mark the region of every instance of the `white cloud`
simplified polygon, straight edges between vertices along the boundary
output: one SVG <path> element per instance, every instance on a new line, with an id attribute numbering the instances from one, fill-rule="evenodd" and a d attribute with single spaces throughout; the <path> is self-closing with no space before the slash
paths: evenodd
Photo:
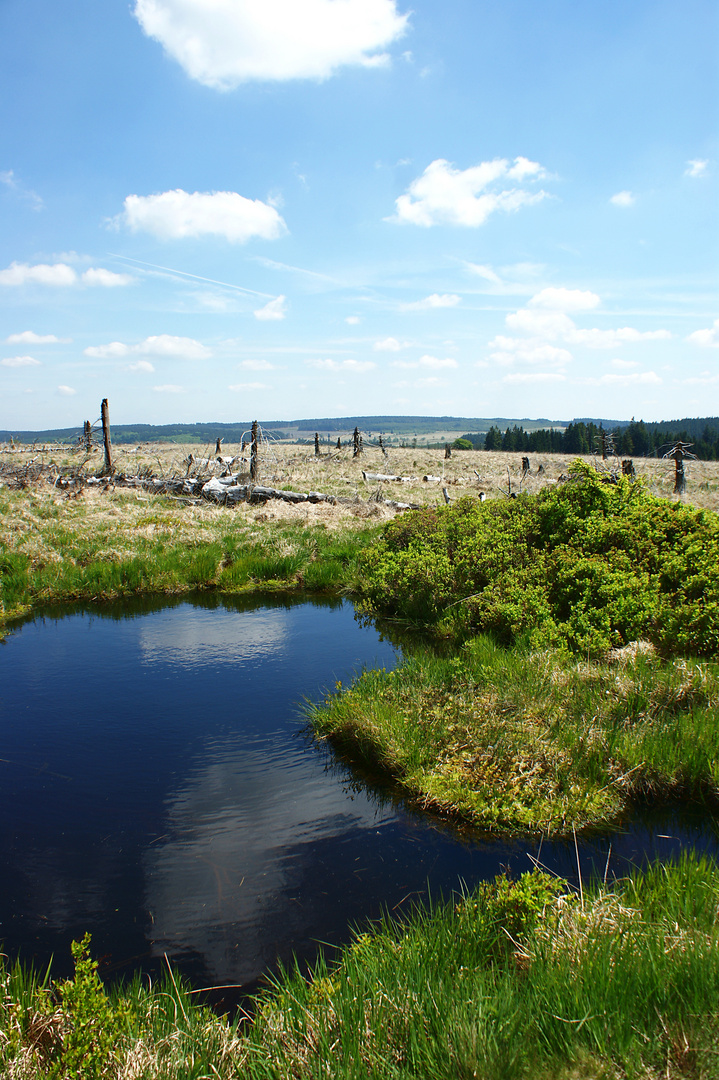
<path id="1" fill-rule="evenodd" d="M 565 376 L 557 372 L 518 372 L 505 375 L 503 381 L 507 383 L 541 383 L 565 381 Z"/>
<path id="2" fill-rule="evenodd" d="M 662 379 L 654 372 L 637 372 L 625 374 L 608 373 L 603 375 L 597 379 L 588 379 L 587 382 L 593 385 L 613 385 L 623 387 L 623 386 L 646 385 L 662 385 Z"/>
<path id="3" fill-rule="evenodd" d="M 666 330 L 640 331 L 631 327 L 624 327 L 616 329 L 602 330 L 596 328 L 586 329 L 574 328 L 567 340 L 572 343 L 581 344 L 593 348 L 614 348 L 621 344 L 645 341 L 666 340 L 672 337 L 671 332 Z"/>
<path id="4" fill-rule="evenodd" d="M 193 339 L 163 334 L 150 336 L 140 343 L 131 346 L 121 342 L 112 342 L 105 345 L 88 347 L 84 351 L 85 355 L 98 359 L 115 359 L 134 354 L 140 354 L 196 361 L 210 358 L 212 354 L 210 349 Z"/>
<path id="5" fill-rule="evenodd" d="M 116 273 L 103 268 L 90 268 L 82 274 L 82 278 L 85 283 L 89 285 L 107 287 L 114 287 L 130 285 L 136 280 L 132 275 Z"/>
<path id="6" fill-rule="evenodd" d="M 389 337 L 382 340 L 376 341 L 373 346 L 374 351 L 379 351 L 398 352 L 405 348 L 409 347 L 410 342 L 401 342 L 397 339 L 393 337 Z"/>
<path id="7" fill-rule="evenodd" d="M 719 347 L 719 319 L 717 319 L 711 328 L 697 330 L 689 335 L 687 340 L 692 343 L 704 347 Z"/>
<path id="8" fill-rule="evenodd" d="M 66 385 L 58 385 L 57 389 L 60 394 L 64 396 L 73 396 L 77 393 L 76 389 Z"/>
<path id="9" fill-rule="evenodd" d="M 255 318 L 262 321 L 266 321 L 283 320 L 286 316 L 286 297 L 281 295 L 270 301 L 261 308 L 254 311 Z"/>
<path id="10" fill-rule="evenodd" d="M 192 238 L 210 235 L 223 237 L 232 243 L 244 243 L 254 237 L 270 240 L 278 238 L 287 231 L 285 222 L 275 208 L 257 199 L 251 200 L 235 192 L 203 192 L 187 193 L 182 188 L 148 196 L 128 195 L 125 200 L 123 213 L 113 220 L 116 224 L 123 223 L 135 232 L 147 232 L 161 240 Z"/>
<path id="11" fill-rule="evenodd" d="M 462 297 L 452 294 L 432 294 L 421 300 L 401 304 L 400 309 L 406 311 L 454 307 L 460 303 Z"/>
<path id="12" fill-rule="evenodd" d="M 525 308 L 507 316 L 505 320 L 506 325 L 511 329 L 551 340 L 558 338 L 567 338 L 576 330 L 575 323 L 563 312 L 547 310 L 532 310 Z"/>
<path id="13" fill-rule="evenodd" d="M 374 362 L 368 361 L 358 361 L 351 359 L 341 361 L 337 361 L 333 359 L 318 359 L 304 361 L 308 365 L 323 370 L 336 372 L 363 373 L 373 369 L 377 366 Z"/>
<path id="14" fill-rule="evenodd" d="M 609 200 L 612 204 L 621 208 L 627 208 L 632 206 L 635 202 L 635 196 L 629 191 L 622 191 L 613 195 Z"/>
<path id="15" fill-rule="evenodd" d="M 392 362 L 392 366 L 404 369 L 421 368 L 440 369 L 457 368 L 458 364 L 456 360 L 452 358 L 439 358 L 429 355 L 425 355 L 416 361 L 404 361 L 398 360 Z"/>
<path id="16" fill-rule="evenodd" d="M 264 359 L 246 359 L 248 360 L 241 361 L 238 366 L 247 370 L 260 371 L 265 371 L 274 370 L 275 365 Z"/>
<path id="17" fill-rule="evenodd" d="M 75 271 L 65 263 L 28 265 L 23 263 L 13 262 L 10 266 L 0 272 L 0 285 L 19 286 L 26 284 L 39 284 L 60 287 L 65 287 L 75 285 L 78 279 Z"/>
<path id="18" fill-rule="evenodd" d="M 615 358 L 610 361 L 611 366 L 621 370 L 632 369 L 640 365 L 635 361 L 627 361 L 619 358 Z"/>
<path id="19" fill-rule="evenodd" d="M 154 366 L 148 361 L 144 360 L 140 360 L 136 362 L 128 365 L 128 371 L 135 372 L 142 372 L 153 373 L 155 370 Z"/>
<path id="20" fill-rule="evenodd" d="M 502 284 L 500 276 L 488 266 L 484 265 L 467 262 L 466 267 L 470 272 L 494 284 Z"/>
<path id="21" fill-rule="evenodd" d="M 252 382 L 248 383 L 242 383 L 229 385 L 227 388 L 234 392 L 241 392 L 267 390 L 273 389 L 269 385 L 258 382 Z"/>
<path id="22" fill-rule="evenodd" d="M 418 379 L 415 381 L 414 386 L 418 388 L 424 388 L 433 386 L 444 385 L 444 381 L 436 377 L 427 377 Z"/>
<path id="23" fill-rule="evenodd" d="M 358 325 L 361 321 L 360 316 L 353 315 L 346 317 L 345 322 L 350 325 Z"/>
<path id="24" fill-rule="evenodd" d="M 540 180 L 547 174 L 541 165 L 521 157 L 515 159 L 512 166 L 506 158 L 485 162 L 461 171 L 444 159 L 437 159 L 426 168 L 423 174 L 411 183 L 407 193 L 396 199 L 396 215 L 388 220 L 428 227 L 441 224 L 474 227 L 484 224 L 490 215 L 500 210 L 511 212 L 540 201 L 548 195 L 543 190 L 532 192 L 516 186 L 501 186 L 513 181 Z"/>
<path id="25" fill-rule="evenodd" d="M 185 392 L 182 386 L 175 384 L 163 384 L 152 387 L 154 391 L 159 393 L 180 394 Z"/>
<path id="26" fill-rule="evenodd" d="M 205 0 L 136 0 L 134 14 L 146 34 L 161 43 L 167 53 L 179 62 L 189 77 L 215 89 L 228 90 L 250 80 L 285 80 L 297 78 L 327 79 L 342 65 L 377 66 L 388 59 L 381 51 L 405 33 L 408 16 L 398 14 L 395 0 L 237 0 L 209 3 Z"/>
<path id="27" fill-rule="evenodd" d="M 581 290 L 549 287 L 542 290 L 531 298 L 528 303 L 528 307 L 540 308 L 565 312 L 591 310 L 600 305 L 600 297 L 592 292 Z"/>
<path id="28" fill-rule="evenodd" d="M 1 360 L 0 365 L 7 367 L 20 367 L 41 366 L 41 362 L 34 358 L 28 355 L 23 356 L 9 357 Z"/>
<path id="29" fill-rule="evenodd" d="M 40 335 L 32 331 L 26 331 L 18 333 L 12 334 L 5 339 L 8 344 L 49 344 L 60 343 L 62 341 L 66 342 L 70 339 L 60 339 L 54 335 Z"/>
<path id="30" fill-rule="evenodd" d="M 707 172 L 709 161 L 704 159 L 692 159 L 687 162 L 687 167 L 685 170 L 685 175 L 694 178 L 698 178 L 704 176 Z"/>

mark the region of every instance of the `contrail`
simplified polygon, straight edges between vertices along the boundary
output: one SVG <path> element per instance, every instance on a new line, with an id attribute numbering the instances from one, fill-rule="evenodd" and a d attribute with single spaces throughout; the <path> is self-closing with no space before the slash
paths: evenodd
<path id="1" fill-rule="evenodd" d="M 268 294 L 233 284 L 216 280 L 150 263 L 113 253 L 106 253 L 111 257 L 144 266 L 200 281 L 215 284 L 241 292 L 250 295 L 266 299 L 275 299 L 274 294 Z"/>

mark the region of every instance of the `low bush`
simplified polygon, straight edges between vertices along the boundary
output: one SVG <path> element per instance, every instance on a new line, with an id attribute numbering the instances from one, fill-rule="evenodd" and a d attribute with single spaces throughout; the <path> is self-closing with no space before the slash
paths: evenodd
<path id="1" fill-rule="evenodd" d="M 649 639 L 667 654 L 716 655 L 719 651 L 719 518 L 710 512 L 656 498 L 641 485 L 622 478 L 615 484 L 582 462 L 576 462 L 569 483 L 516 499 L 481 503 L 469 497 L 447 507 L 410 512 L 386 526 L 380 540 L 365 551 L 360 560 L 362 608 L 368 614 L 398 617 L 459 637 L 485 631 L 508 643 L 526 639 L 534 648 L 552 646 L 594 656 L 638 638 Z"/>

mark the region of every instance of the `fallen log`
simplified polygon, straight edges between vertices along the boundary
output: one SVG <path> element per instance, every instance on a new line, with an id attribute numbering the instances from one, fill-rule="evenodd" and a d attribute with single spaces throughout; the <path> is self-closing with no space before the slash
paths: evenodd
<path id="1" fill-rule="evenodd" d="M 390 482 L 409 483 L 413 481 L 414 477 L 405 477 L 398 475 L 373 473 L 362 470 L 363 479 L 367 482 Z"/>

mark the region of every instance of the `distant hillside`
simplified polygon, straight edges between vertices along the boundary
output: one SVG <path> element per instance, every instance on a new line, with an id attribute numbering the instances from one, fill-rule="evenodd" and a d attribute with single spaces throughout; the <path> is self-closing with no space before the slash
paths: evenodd
<path id="1" fill-rule="evenodd" d="M 317 431 L 322 436 L 345 434 L 357 427 L 366 435 L 383 435 L 399 439 L 420 438 L 424 444 L 450 434 L 468 435 L 474 444 L 483 446 L 486 434 L 492 431 L 492 441 L 496 443 L 496 436 L 519 430 L 526 435 L 543 432 L 555 432 L 555 439 L 569 429 L 593 431 L 597 429 L 614 432 L 626 432 L 637 454 L 655 452 L 660 445 L 681 437 L 689 441 L 714 444 L 719 433 L 719 417 L 686 418 L 661 422 L 624 421 L 596 418 L 576 418 L 569 420 L 514 418 L 477 418 L 442 416 L 350 416 L 344 417 L 259 422 L 264 431 L 278 439 L 306 441 Z M 227 444 L 236 444 L 249 435 L 251 420 L 236 423 L 206 422 L 161 425 L 141 424 L 112 424 L 112 441 L 119 445 L 146 442 L 163 442 L 211 444 L 219 437 Z M 83 429 L 80 423 L 76 428 L 50 429 L 37 431 L 15 430 L 0 430 L 0 442 L 36 443 L 57 442 L 73 444 L 80 438 Z M 517 448 L 532 448 L 526 445 Z"/>

